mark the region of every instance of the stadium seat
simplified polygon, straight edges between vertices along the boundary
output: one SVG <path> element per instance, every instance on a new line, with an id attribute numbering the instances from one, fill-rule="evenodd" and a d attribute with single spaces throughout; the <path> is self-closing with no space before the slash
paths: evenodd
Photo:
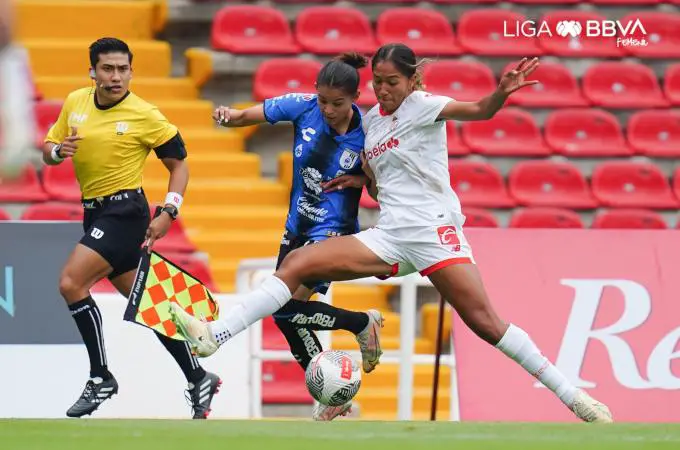
<path id="1" fill-rule="evenodd" d="M 290 348 L 284 336 L 275 323 L 274 318 L 271 316 L 262 319 L 262 348 L 265 350 L 286 350 Z"/>
<path id="2" fill-rule="evenodd" d="M 680 157 L 680 112 L 672 110 L 649 110 L 645 111 L 640 111 L 632 115 L 629 119 L 627 129 L 627 136 L 629 144 L 639 153 L 650 157 L 669 158 L 675 158 Z"/>
<path id="3" fill-rule="evenodd" d="M 619 19 L 622 24 L 635 23 L 638 19 L 643 26 L 646 33 L 637 28 L 626 36 L 640 41 L 644 40 L 648 42 L 648 45 L 630 45 L 622 47 L 629 55 L 640 58 L 672 59 L 676 59 L 680 57 L 680 13 L 648 11 L 635 11 Z"/>
<path id="4" fill-rule="evenodd" d="M 423 80 L 428 92 L 439 95 L 445 95 L 460 101 L 476 101 L 490 94 L 498 86 L 493 73 L 490 68 L 482 63 L 474 61 L 442 60 L 425 65 L 423 72 Z"/>
<path id="5" fill-rule="evenodd" d="M 180 216 L 172 224 L 167 234 L 161 239 L 154 244 L 154 250 L 156 250 L 160 253 L 174 252 L 175 253 L 192 253 L 197 250 L 196 246 L 190 241 L 185 231 L 185 227 Z"/>
<path id="6" fill-rule="evenodd" d="M 511 107 L 502 109 L 492 118 L 488 120 L 463 122 L 461 129 L 462 140 L 473 152 L 489 156 L 548 156 L 551 152 L 545 144 L 539 128 L 531 114 L 523 110 Z"/>
<path id="7" fill-rule="evenodd" d="M 33 166 L 27 166 L 19 177 L 13 180 L 4 180 L 0 185 L 0 202 L 14 203 L 31 202 L 39 202 L 46 201 L 48 197 L 40 183 L 36 170 Z"/>
<path id="8" fill-rule="evenodd" d="M 31 205 L 25 209 L 21 216 L 21 220 L 32 221 L 52 220 L 59 221 L 82 221 L 84 214 L 82 204 L 72 203 L 46 202 L 48 203 L 39 203 Z"/>
<path id="9" fill-rule="evenodd" d="M 512 207 L 515 203 L 508 194 L 502 175 L 494 166 L 485 162 L 465 160 L 454 160 L 449 162 L 449 166 L 451 185 L 455 191 L 464 207 L 490 207 L 505 208 Z"/>
<path id="10" fill-rule="evenodd" d="M 546 54 L 564 57 L 593 57 L 597 58 L 612 57 L 622 57 L 625 53 L 622 47 L 617 46 L 616 37 L 587 37 L 585 29 L 579 35 L 563 37 L 553 31 L 552 36 L 546 33 L 541 33 L 537 40 Z M 549 30 L 556 30 L 558 22 L 573 20 L 584 26 L 587 20 L 592 20 L 602 23 L 607 17 L 596 12 L 571 9 L 553 11 L 546 13 L 541 20 L 548 24 Z"/>
<path id="11" fill-rule="evenodd" d="M 462 13 L 459 18 L 458 25 L 458 37 L 460 46 L 466 51 L 473 54 L 495 56 L 534 56 L 541 55 L 542 51 L 536 39 L 518 36 L 506 37 L 504 34 L 506 23 L 509 31 L 514 33 L 514 24 L 523 22 L 528 19 L 523 15 L 506 9 L 474 9 Z"/>
<path id="12" fill-rule="evenodd" d="M 297 40 L 303 49 L 314 54 L 325 55 L 334 55 L 350 50 L 365 54 L 371 54 L 376 50 L 377 46 L 368 17 L 360 9 L 328 6 L 312 6 L 304 9 L 298 14 L 295 24 L 295 33 Z"/>
<path id="13" fill-rule="evenodd" d="M 296 54 L 300 52 L 300 48 L 294 40 L 293 35 L 286 17 L 281 11 L 271 7 L 252 5 L 226 6 L 217 12 L 213 20 L 211 35 L 211 45 L 213 49 L 225 51 L 236 54 L 270 54 L 274 55 L 287 54 Z"/>
<path id="14" fill-rule="evenodd" d="M 563 4 L 573 4 L 580 3 L 584 0 L 568 0 L 564 1 L 558 0 L 509 0 L 509 3 L 529 5 L 540 5 Z"/>
<path id="15" fill-rule="evenodd" d="M 80 201 L 82 197 L 80 187 L 76 178 L 72 160 L 68 159 L 58 165 L 45 166 L 43 170 L 43 182 L 44 188 L 51 200 L 76 202 Z"/>
<path id="16" fill-rule="evenodd" d="M 519 90 L 509 97 L 507 104 L 525 107 L 546 108 L 573 107 L 586 106 L 587 102 L 583 97 L 576 79 L 570 70 L 562 64 L 551 62 L 541 62 L 540 67 L 529 78 L 540 81 L 540 83 Z M 504 73 L 513 70 L 518 63 L 513 62 L 504 68 Z"/>
<path id="17" fill-rule="evenodd" d="M 396 42 L 404 43 L 414 50 L 417 55 L 424 56 L 448 56 L 460 54 L 461 50 L 456 41 L 454 33 L 450 22 L 445 15 L 435 10 L 410 7 L 387 9 L 377 17 L 376 32 L 377 40 L 380 45 Z"/>
<path id="18" fill-rule="evenodd" d="M 262 400 L 263 404 L 312 404 L 313 401 L 306 387 L 304 372 L 298 364 L 294 361 L 262 361 Z"/>
<path id="19" fill-rule="evenodd" d="M 669 65 L 665 73 L 664 80 L 664 91 L 666 98 L 670 101 L 672 105 L 676 106 L 680 106 L 680 64 Z"/>
<path id="20" fill-rule="evenodd" d="M 616 109 L 632 109 L 662 107 L 668 106 L 668 101 L 664 98 L 655 75 L 651 68 L 641 64 L 624 62 L 603 62 L 592 65 L 583 76 L 583 91 L 585 96 L 593 105 Z"/>
<path id="21" fill-rule="evenodd" d="M 62 107 L 63 103 L 59 101 L 40 101 L 35 104 L 36 122 L 39 134 L 43 137 L 45 136 L 51 127 L 57 120 Z"/>
<path id="22" fill-rule="evenodd" d="M 0 208 L 0 221 L 8 221 L 13 219 L 11 217 L 4 209 Z"/>
<path id="23" fill-rule="evenodd" d="M 589 209 L 594 208 L 596 204 L 589 190 L 585 177 L 581 174 L 576 166 L 566 162 L 542 161 L 537 160 L 517 163 L 509 173 L 509 187 L 512 197 L 516 199 L 519 204 L 525 206 L 556 207 L 578 209 Z"/>
<path id="24" fill-rule="evenodd" d="M 655 5 L 662 2 L 662 0 L 587 0 L 591 3 L 595 5 L 603 5 L 610 6 L 619 5 L 623 6 L 634 5 Z"/>
<path id="25" fill-rule="evenodd" d="M 625 142 L 620 124 L 614 115 L 604 110 L 598 109 L 584 109 L 567 109 L 555 110 L 547 116 L 545 124 L 545 139 L 548 145 L 557 153 L 570 157 L 596 157 L 629 156 L 634 152 Z"/>
<path id="26" fill-rule="evenodd" d="M 536 207 L 534 208 L 522 208 L 515 211 L 511 217 L 509 224 L 509 228 L 584 228 L 584 225 L 578 213 L 568 209 L 543 207 Z"/>
<path id="27" fill-rule="evenodd" d="M 360 207 L 368 209 L 377 209 L 380 207 L 379 206 L 378 202 L 371 197 L 365 187 L 362 192 L 362 194 L 360 198 Z"/>
<path id="28" fill-rule="evenodd" d="M 460 137 L 458 129 L 454 121 L 447 121 L 446 124 L 447 144 L 448 154 L 450 156 L 462 156 L 470 154 L 470 149 L 464 145 Z"/>
<path id="29" fill-rule="evenodd" d="M 616 209 L 602 212 L 596 215 L 591 228 L 600 229 L 664 229 L 669 228 L 661 215 L 653 211 L 642 209 Z"/>
<path id="30" fill-rule="evenodd" d="M 316 78 L 317 74 L 322 67 L 321 63 L 315 60 L 292 58 L 274 58 L 263 62 L 259 65 L 254 75 L 253 88 L 253 95 L 256 101 L 262 101 L 266 99 L 293 92 L 312 93 L 316 91 L 315 86 Z"/>
<path id="31" fill-rule="evenodd" d="M 373 107 L 377 102 L 374 91 L 372 82 L 373 78 L 370 63 L 367 66 L 359 70 L 360 82 L 359 86 L 360 94 L 359 98 L 356 103 L 360 106 L 365 107 Z"/>
<path id="32" fill-rule="evenodd" d="M 465 227 L 488 228 L 497 228 L 499 225 L 497 220 L 493 213 L 487 210 L 478 208 L 464 208 L 463 213 L 466 218 L 464 225 Z"/>
<path id="33" fill-rule="evenodd" d="M 598 199 L 601 205 L 610 207 L 627 208 L 670 209 L 678 207 L 678 201 L 673 195 L 668 181 L 659 168 L 652 164 L 633 162 L 604 162 L 595 168 L 592 175 L 592 187 L 594 196 Z"/>

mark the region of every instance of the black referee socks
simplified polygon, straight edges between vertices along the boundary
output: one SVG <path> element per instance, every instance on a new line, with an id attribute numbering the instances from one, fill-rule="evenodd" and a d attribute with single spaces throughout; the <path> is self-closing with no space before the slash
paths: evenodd
<path id="1" fill-rule="evenodd" d="M 340 329 L 349 331 L 355 334 L 360 333 L 368 324 L 368 314 L 361 312 L 356 312 L 338 308 L 320 301 L 303 301 L 292 299 L 287 303 L 273 315 L 277 322 L 284 320 L 298 328 L 304 328 L 310 330 L 336 330 Z"/>
<path id="2" fill-rule="evenodd" d="M 102 317 L 98 307 L 90 295 L 84 299 L 76 303 L 68 306 L 75 321 L 87 350 L 90 362 L 90 378 L 100 377 L 105 380 L 109 380 L 112 376 L 107 367 L 107 362 L 103 336 Z"/>
<path id="3" fill-rule="evenodd" d="M 197 384 L 199 382 L 206 376 L 205 370 L 201 367 L 197 358 L 193 355 L 187 342 L 173 339 L 156 332 L 154 332 L 162 344 L 173 357 L 181 369 L 189 383 Z"/>

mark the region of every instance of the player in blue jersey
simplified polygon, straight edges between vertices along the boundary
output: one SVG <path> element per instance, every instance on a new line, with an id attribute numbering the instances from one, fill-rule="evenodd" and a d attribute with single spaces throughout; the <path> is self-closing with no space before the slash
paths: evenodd
<path id="1" fill-rule="evenodd" d="M 317 94 L 293 93 L 265 100 L 262 104 L 243 110 L 221 107 L 217 108 L 213 118 L 220 124 L 227 127 L 240 127 L 263 123 L 291 122 L 294 126 L 294 170 L 289 210 L 276 268 L 290 252 L 298 248 L 336 236 L 353 234 L 359 231 L 358 215 L 360 195 L 367 179 L 362 170 L 360 155 L 364 147 L 364 135 L 360 110 L 353 102 L 359 97 L 359 69 L 367 64 L 366 58 L 358 54 L 346 53 L 327 63 L 317 75 Z M 375 368 L 382 353 L 379 343 L 379 334 L 383 319 L 379 311 L 353 312 L 309 299 L 314 293 L 325 294 L 330 286 L 328 282 L 321 280 L 301 286 L 293 295 L 292 299 L 274 314 L 275 322 L 285 336 L 298 363 L 305 369 L 313 357 L 323 349 L 314 331 L 344 329 L 355 334 L 361 350 L 364 370 L 368 373 Z M 316 403 L 313 416 L 317 420 L 330 420 L 349 411 L 352 402 L 339 407 L 328 407 Z"/>

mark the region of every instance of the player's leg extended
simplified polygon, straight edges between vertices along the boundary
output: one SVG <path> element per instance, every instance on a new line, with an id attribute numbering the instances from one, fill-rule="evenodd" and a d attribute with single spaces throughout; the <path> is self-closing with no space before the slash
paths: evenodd
<path id="1" fill-rule="evenodd" d="M 90 414 L 105 400 L 109 398 L 117 392 L 118 385 L 108 369 L 103 335 L 102 318 L 99 308 L 90 295 L 90 289 L 95 283 L 109 274 L 113 270 L 108 262 L 96 252 L 82 244 L 78 244 L 69 257 L 63 269 L 59 282 L 59 291 L 67 303 L 85 344 L 90 362 L 90 377 L 80 398 L 66 413 L 71 417 L 79 417 L 83 415 Z"/>
<path id="2" fill-rule="evenodd" d="M 204 370 L 196 357 L 192 352 L 187 342 L 173 339 L 154 331 L 154 333 L 161 343 L 172 356 L 179 366 L 186 378 L 188 383 L 187 393 L 192 405 L 194 419 L 206 419 L 211 411 L 210 407 L 213 397 L 217 393 L 222 382 L 217 375 Z M 136 270 L 131 270 L 111 279 L 112 284 L 124 297 L 128 297 L 136 277 Z"/>
<path id="3" fill-rule="evenodd" d="M 518 363 L 528 372 L 556 394 L 562 402 L 566 405 L 582 420 L 590 422 L 612 422 L 611 414 L 606 406 L 596 401 L 583 391 L 576 388 L 541 352 L 525 331 L 513 324 L 507 324 L 500 319 L 488 298 L 477 266 L 473 264 L 457 264 L 448 266 L 431 273 L 429 277 L 435 287 L 454 308 L 469 328 L 481 338 L 498 349 Z"/>
<path id="4" fill-rule="evenodd" d="M 241 302 L 228 311 L 218 321 L 204 324 L 177 308 L 172 309 L 175 322 L 182 333 L 195 346 L 199 356 L 206 356 L 215 352 L 219 346 L 257 321 L 277 311 L 289 301 L 292 294 L 303 282 L 317 280 L 339 281 L 386 274 L 391 272 L 392 266 L 381 259 L 353 236 L 341 236 L 301 248 L 290 253 L 273 276 L 267 278 L 260 287 L 249 293 L 241 296 Z"/>

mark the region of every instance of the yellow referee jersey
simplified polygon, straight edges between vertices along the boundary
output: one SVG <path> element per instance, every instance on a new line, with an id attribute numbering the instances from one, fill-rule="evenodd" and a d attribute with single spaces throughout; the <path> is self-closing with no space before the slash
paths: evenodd
<path id="1" fill-rule="evenodd" d="M 151 150 L 167 142 L 177 134 L 177 128 L 167 120 L 159 110 L 133 93 L 129 93 L 120 103 L 110 107 L 98 107 L 95 103 L 94 88 L 84 88 L 72 92 L 65 101 L 58 119 L 45 138 L 45 142 L 62 143 L 69 134 L 72 126 L 83 140 L 77 141 L 78 149 L 73 158 L 76 176 L 81 188 L 83 198 L 88 199 L 109 195 L 122 190 L 141 188 L 144 163 Z"/>

